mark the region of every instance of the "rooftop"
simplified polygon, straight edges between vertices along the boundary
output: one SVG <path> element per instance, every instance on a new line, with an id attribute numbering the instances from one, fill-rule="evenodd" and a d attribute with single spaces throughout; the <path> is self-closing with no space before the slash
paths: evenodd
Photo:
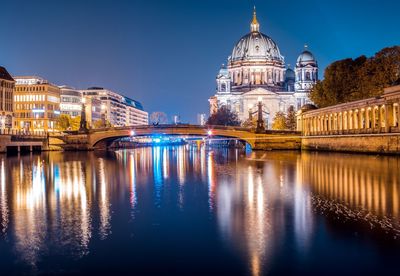
<path id="1" fill-rule="evenodd" d="M 5 67 L 0 66 L 0 79 L 12 81 L 14 81 L 13 77 L 9 74 Z"/>

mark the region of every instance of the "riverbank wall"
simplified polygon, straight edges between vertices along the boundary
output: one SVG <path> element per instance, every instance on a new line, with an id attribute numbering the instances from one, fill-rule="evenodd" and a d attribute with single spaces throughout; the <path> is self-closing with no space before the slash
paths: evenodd
<path id="1" fill-rule="evenodd" d="M 360 153 L 391 154 L 400 154 L 400 133 L 381 133 L 383 134 L 345 135 L 314 136 L 304 136 L 301 140 L 301 150 L 330 151 Z"/>

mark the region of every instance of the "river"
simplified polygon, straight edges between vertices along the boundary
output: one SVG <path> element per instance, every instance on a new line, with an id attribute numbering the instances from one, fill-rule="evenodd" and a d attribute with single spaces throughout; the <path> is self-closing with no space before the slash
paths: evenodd
<path id="1" fill-rule="evenodd" d="M 339 274 L 397 272 L 400 255 L 400 157 L 330 153 L 270 152 L 253 152 L 236 149 L 206 149 L 187 146 L 143 148 L 100 153 L 94 152 L 55 152 L 17 156 L 0 155 L 0 274 L 90 274 L 183 275 L 247 275 L 284 274 Z"/>

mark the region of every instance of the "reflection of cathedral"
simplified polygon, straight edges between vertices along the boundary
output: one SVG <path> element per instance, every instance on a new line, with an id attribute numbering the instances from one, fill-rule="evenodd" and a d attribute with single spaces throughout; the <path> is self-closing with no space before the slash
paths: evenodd
<path id="1" fill-rule="evenodd" d="M 312 53 L 306 49 L 298 57 L 294 71 L 288 67 L 286 69 L 284 58 L 281 54 L 277 44 L 268 36 L 260 32 L 260 27 L 254 10 L 253 19 L 251 23 L 251 32 L 241 38 L 234 47 L 232 54 L 228 59 L 228 64 L 227 69 L 224 65 L 220 70 L 216 79 L 217 83 L 216 94 L 209 99 L 210 105 L 210 113 L 215 112 L 220 107 L 225 105 L 230 109 L 238 114 L 240 120 L 244 121 L 248 118 L 248 114 L 254 110 L 259 100 L 262 100 L 264 110 L 266 111 L 266 123 L 270 122 L 276 112 L 281 111 L 286 112 L 291 105 L 297 110 L 304 104 L 309 103 L 308 94 L 312 87 L 318 79 L 318 67 L 317 62 Z"/>

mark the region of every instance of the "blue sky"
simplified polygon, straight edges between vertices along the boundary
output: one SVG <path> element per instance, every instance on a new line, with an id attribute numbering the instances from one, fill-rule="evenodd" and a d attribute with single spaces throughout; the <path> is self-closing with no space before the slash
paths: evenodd
<path id="1" fill-rule="evenodd" d="M 51 0 L 23 1 L 15 0 L 2 3 L 1 16 L 0 65 L 4 66 L 14 75 L 39 75 L 59 85 L 65 84 L 80 88 L 92 86 L 102 86 L 141 101 L 147 111 L 164 111 L 169 117 L 179 114 L 184 122 L 196 122 L 196 113 L 208 113 L 208 99 L 214 92 L 216 74 L 221 64 L 225 63 L 235 44 L 249 29 L 253 6 L 255 3 L 262 31 L 274 39 L 288 63 L 293 65 L 305 42 L 319 61 L 321 78 L 324 68 L 333 61 L 349 57 L 356 57 L 363 54 L 370 56 L 382 48 L 400 44 L 399 16 L 400 1 L 390 0 L 314 0 L 302 1 L 288 0 L 284 1 L 256 0 L 161 0 L 105 1 Z"/>

